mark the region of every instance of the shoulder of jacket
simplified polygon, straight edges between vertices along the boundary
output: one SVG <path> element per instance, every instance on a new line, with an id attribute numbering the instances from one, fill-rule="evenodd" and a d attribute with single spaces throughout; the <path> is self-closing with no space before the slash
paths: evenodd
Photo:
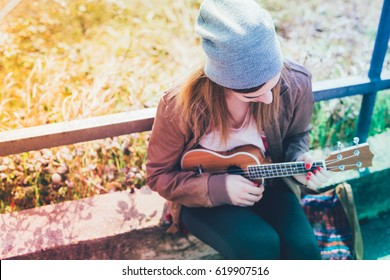
<path id="1" fill-rule="evenodd" d="M 298 88 L 303 86 L 304 87 L 308 87 L 306 86 L 311 85 L 311 82 L 312 76 L 310 72 L 306 67 L 291 59 L 285 59 L 284 63 L 289 73 L 289 78 L 290 76 L 291 83 L 295 84 Z"/>
<path id="2" fill-rule="evenodd" d="M 164 122 L 168 122 L 172 123 L 174 127 L 178 129 L 182 135 L 187 135 L 189 129 L 183 120 L 181 115 L 180 110 L 177 109 L 176 104 L 177 98 L 178 88 L 173 88 L 164 92 L 159 102 L 156 118 L 162 118 Z"/>
<path id="3" fill-rule="evenodd" d="M 175 113 L 176 98 L 176 94 L 177 90 L 175 89 L 169 89 L 163 93 L 159 101 L 158 106 L 159 107 L 160 107 L 165 114 L 171 115 Z"/>
<path id="4" fill-rule="evenodd" d="M 294 95 L 299 99 L 308 92 L 312 92 L 312 76 L 309 70 L 303 66 L 293 60 L 289 59 L 290 60 L 285 60 L 285 66 L 287 70 L 287 78 L 289 86 L 288 86 L 290 90 L 290 94 Z"/>
<path id="5" fill-rule="evenodd" d="M 286 68 L 295 76 L 302 76 L 311 79 L 312 76 L 309 70 L 305 67 L 294 60 L 290 58 L 286 58 L 284 61 Z"/>

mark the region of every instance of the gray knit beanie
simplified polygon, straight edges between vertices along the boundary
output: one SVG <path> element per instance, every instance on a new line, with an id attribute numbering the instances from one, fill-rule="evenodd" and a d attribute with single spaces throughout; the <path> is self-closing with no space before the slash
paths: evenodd
<path id="1" fill-rule="evenodd" d="M 205 74 L 213 81 L 218 84 L 225 87 L 235 89 L 246 89 L 255 87 L 267 82 L 275 76 L 281 71 L 283 60 L 273 21 L 268 12 L 261 8 L 255 0 L 205 0 L 201 5 L 197 19 L 195 28 L 197 33 L 202 37 L 202 46 L 206 54 Z"/>

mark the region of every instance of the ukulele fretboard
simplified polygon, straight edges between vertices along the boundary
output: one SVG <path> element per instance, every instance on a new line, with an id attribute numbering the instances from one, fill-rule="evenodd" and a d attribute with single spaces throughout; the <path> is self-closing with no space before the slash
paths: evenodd
<path id="1" fill-rule="evenodd" d="M 275 164 L 257 165 L 252 165 L 247 167 L 249 178 L 255 180 L 255 179 L 268 178 L 284 177 L 289 176 L 303 174 L 309 172 L 305 167 L 305 162 L 293 162 L 291 163 L 279 163 Z M 311 170 L 312 171 L 319 167 L 324 167 L 324 161 L 318 161 L 313 163 Z"/>

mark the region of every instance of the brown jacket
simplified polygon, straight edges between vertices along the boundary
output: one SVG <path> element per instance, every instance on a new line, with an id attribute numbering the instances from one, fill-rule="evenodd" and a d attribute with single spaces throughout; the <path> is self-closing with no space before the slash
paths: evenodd
<path id="1" fill-rule="evenodd" d="M 192 207 L 213 207 L 209 195 L 209 185 L 218 184 L 225 184 L 226 174 L 212 175 L 208 173 L 199 174 L 192 171 L 180 171 L 180 164 L 181 156 L 186 152 L 194 148 L 198 143 L 199 139 L 194 139 L 191 131 L 174 109 L 175 99 L 172 94 L 165 94 L 159 103 L 149 142 L 146 165 L 147 177 L 147 184 L 162 196 L 168 200 L 168 206 L 173 219 L 173 226 L 168 230 L 173 233 L 178 229 L 181 205 Z M 264 131 L 269 144 L 269 154 L 273 162 L 295 161 L 299 155 L 308 150 L 308 135 L 314 103 L 311 84 L 311 76 L 305 68 L 291 61 L 285 62 L 289 72 L 289 89 L 282 80 L 280 95 L 280 110 L 278 122 L 270 125 Z M 284 177 L 283 181 L 299 196 L 300 192 L 295 180 Z"/>

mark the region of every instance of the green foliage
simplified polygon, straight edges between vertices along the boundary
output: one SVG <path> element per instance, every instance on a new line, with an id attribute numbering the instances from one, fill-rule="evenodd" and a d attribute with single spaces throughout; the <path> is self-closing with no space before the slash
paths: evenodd
<path id="1" fill-rule="evenodd" d="M 349 145 L 353 144 L 353 139 L 356 135 L 356 128 L 360 111 L 360 107 L 362 100 L 362 96 L 356 96 L 319 102 L 315 103 L 312 124 L 312 129 L 310 135 L 311 149 L 322 148 L 328 148 L 337 147 L 337 142 L 340 141 Z M 369 132 L 369 136 L 372 136 L 390 129 L 390 91 L 378 92 L 373 114 L 371 127 Z"/>
<path id="2" fill-rule="evenodd" d="M 381 133 L 389 129 L 390 129 L 390 91 L 388 90 L 389 91 L 379 92 L 377 95 L 376 106 L 375 104 L 369 135 L 372 136 Z"/>
<path id="3" fill-rule="evenodd" d="M 66 147 L 49 149 L 6 157 L 0 159 L 0 213 L 16 211 L 69 200 L 73 200 L 120 190 L 139 188 L 145 184 L 145 158 L 148 133 L 142 133 L 124 137 L 118 137 L 97 141 L 89 144 L 78 144 Z"/>
<path id="4" fill-rule="evenodd" d="M 359 108 L 358 104 L 360 103 L 361 97 L 350 97 L 348 98 L 338 99 L 334 100 L 318 102 L 315 105 L 312 122 L 311 141 L 312 148 L 317 148 L 332 147 L 336 146 L 338 141 L 353 143 L 352 140 L 355 136 L 355 127 L 359 114 Z"/>

